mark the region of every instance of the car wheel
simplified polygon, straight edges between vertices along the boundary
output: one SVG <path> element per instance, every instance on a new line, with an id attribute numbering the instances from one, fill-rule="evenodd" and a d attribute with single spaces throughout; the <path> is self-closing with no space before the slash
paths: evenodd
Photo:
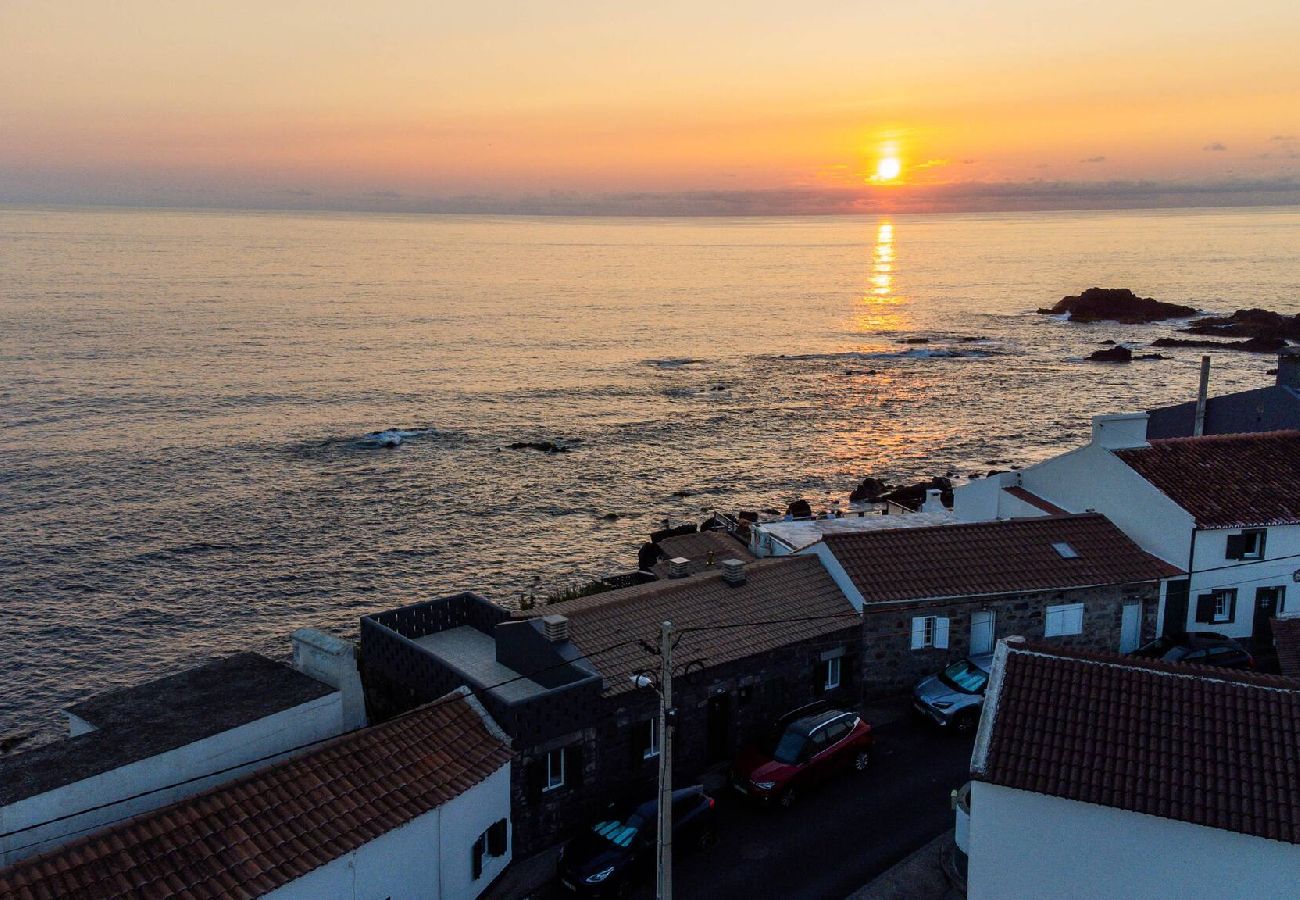
<path id="1" fill-rule="evenodd" d="M 697 849 L 704 851 L 713 848 L 718 843 L 718 838 L 716 830 L 711 826 L 706 826 L 699 832 L 695 842 Z"/>
<path id="2" fill-rule="evenodd" d="M 959 716 L 954 722 L 955 731 L 960 734 L 968 734 L 974 730 L 978 723 L 978 718 L 975 714 L 966 713 Z"/>
<path id="3" fill-rule="evenodd" d="M 778 800 L 780 806 L 784 809 L 788 809 L 795 805 L 797 796 L 793 787 L 788 787 L 779 795 Z"/>
<path id="4" fill-rule="evenodd" d="M 864 750 L 857 753 L 853 761 L 854 770 L 859 773 L 867 771 L 870 765 L 870 751 Z"/>

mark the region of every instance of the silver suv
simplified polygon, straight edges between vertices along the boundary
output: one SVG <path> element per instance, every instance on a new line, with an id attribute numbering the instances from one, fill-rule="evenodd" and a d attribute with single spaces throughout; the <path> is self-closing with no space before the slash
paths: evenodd
<path id="1" fill-rule="evenodd" d="M 915 710 L 940 726 L 964 733 L 973 730 L 978 723 L 991 668 L 992 654 L 980 654 L 953 663 L 936 675 L 927 676 L 917 683 L 913 690 L 913 703 Z"/>

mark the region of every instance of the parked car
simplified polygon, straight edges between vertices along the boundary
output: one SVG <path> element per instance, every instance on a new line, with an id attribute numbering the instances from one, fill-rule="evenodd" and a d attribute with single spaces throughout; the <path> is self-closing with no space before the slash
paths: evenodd
<path id="1" fill-rule="evenodd" d="M 913 689 L 913 706 L 918 713 L 942 727 L 965 733 L 973 730 L 978 724 L 992 663 L 992 654 L 979 654 L 953 663 L 937 674 L 923 678 Z"/>
<path id="2" fill-rule="evenodd" d="M 1182 662 L 1235 668 L 1254 669 L 1256 665 L 1253 657 L 1240 643 L 1222 634 L 1211 632 L 1189 632 L 1175 637 L 1161 637 L 1131 652 L 1132 656 L 1175 662 Z"/>
<path id="3" fill-rule="evenodd" d="M 870 725 L 855 713 L 833 709 L 781 721 L 768 740 L 743 752 L 733 765 L 733 787 L 741 793 L 764 802 L 774 801 L 783 807 L 790 807 L 804 790 L 843 770 L 852 769 L 861 772 L 868 769 L 874 738 Z"/>
<path id="4" fill-rule="evenodd" d="M 561 849 L 558 870 L 561 888 L 576 895 L 593 898 L 625 896 L 635 884 L 653 873 L 656 856 L 658 803 L 657 798 L 634 807 L 614 808 Z M 716 843 L 716 824 L 715 801 L 698 785 L 674 791 L 672 802 L 673 845 L 676 849 L 691 846 L 704 850 Z"/>

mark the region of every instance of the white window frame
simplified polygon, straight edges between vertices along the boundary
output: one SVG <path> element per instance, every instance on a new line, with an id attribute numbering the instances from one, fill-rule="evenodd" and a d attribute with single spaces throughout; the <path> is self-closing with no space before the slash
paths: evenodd
<path id="1" fill-rule="evenodd" d="M 1232 621 L 1233 603 L 1234 598 L 1228 590 L 1217 590 L 1213 592 L 1215 604 L 1212 619 L 1212 624 L 1224 624 Z"/>
<path id="2" fill-rule="evenodd" d="M 648 720 L 649 728 L 649 744 L 643 752 L 643 759 L 650 759 L 656 757 L 660 754 L 659 733 L 659 722 L 657 717 L 653 717 Z"/>
<path id="3" fill-rule="evenodd" d="M 566 755 L 564 747 L 547 752 L 546 757 L 546 779 L 542 791 L 544 793 L 558 789 L 564 786 L 566 782 Z"/>
<path id="4" fill-rule="evenodd" d="M 1044 636 L 1048 637 L 1080 635 L 1083 631 L 1083 618 L 1085 606 L 1082 602 L 1049 606 L 1045 609 L 1044 630 Z"/>
<path id="5" fill-rule="evenodd" d="M 1267 532 L 1263 529 L 1248 529 L 1241 532 L 1243 539 L 1243 547 L 1242 554 L 1240 558 L 1244 561 L 1258 561 L 1264 559 L 1265 533 Z M 1254 549 L 1248 553 L 1244 546 L 1244 539 L 1249 537 L 1254 539 Z M 1219 621 L 1216 617 L 1216 622 Z"/>
<path id="6" fill-rule="evenodd" d="M 842 657 L 834 657 L 829 659 L 824 660 L 825 672 L 823 688 L 828 691 L 839 688 L 841 684 L 841 667 Z"/>
<path id="7" fill-rule="evenodd" d="M 949 618 L 932 615 L 912 617 L 912 649 L 916 650 L 933 648 L 938 649 L 947 649 L 948 645 L 949 625 Z"/>

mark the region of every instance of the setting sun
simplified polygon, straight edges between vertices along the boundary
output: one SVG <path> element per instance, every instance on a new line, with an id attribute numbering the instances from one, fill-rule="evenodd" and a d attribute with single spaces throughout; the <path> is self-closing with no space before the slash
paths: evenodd
<path id="1" fill-rule="evenodd" d="M 874 180 L 879 181 L 891 181 L 899 177 L 901 173 L 901 164 L 900 160 L 894 157 L 885 157 L 878 161 L 876 170 Z"/>

